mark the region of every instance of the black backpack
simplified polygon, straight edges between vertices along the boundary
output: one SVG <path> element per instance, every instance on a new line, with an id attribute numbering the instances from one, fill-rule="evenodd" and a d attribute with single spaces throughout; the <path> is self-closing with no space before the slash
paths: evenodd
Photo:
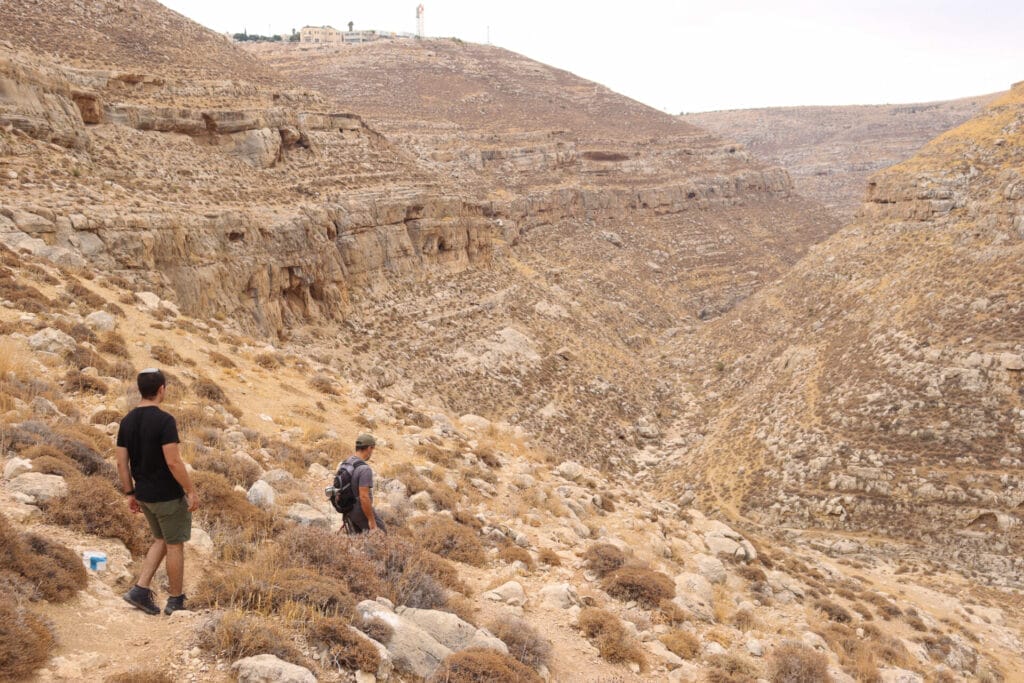
<path id="1" fill-rule="evenodd" d="M 359 461 L 352 463 L 345 460 L 339 467 L 334 479 L 332 488 L 328 489 L 330 500 L 335 510 L 343 514 L 350 512 L 356 504 L 358 495 L 352 483 L 355 470 L 361 466 L 366 466 L 365 462 Z"/>

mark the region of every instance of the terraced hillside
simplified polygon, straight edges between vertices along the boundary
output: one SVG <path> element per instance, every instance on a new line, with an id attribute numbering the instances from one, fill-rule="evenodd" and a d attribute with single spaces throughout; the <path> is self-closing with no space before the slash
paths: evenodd
<path id="1" fill-rule="evenodd" d="M 682 120 L 739 142 L 760 157 L 777 161 L 791 173 L 798 193 L 817 200 L 841 216 L 843 222 L 851 221 L 864 199 L 867 181 L 871 174 L 907 159 L 931 139 L 977 115 L 996 95 L 985 95 L 948 101 L 910 104 L 883 105 L 782 107 L 708 112 L 683 115 Z"/>
<path id="2" fill-rule="evenodd" d="M 936 561 L 979 573 L 985 582 L 1020 587 L 1024 581 L 1022 560 L 1024 485 L 1020 477 L 1024 439 L 1024 185 L 1024 86 L 1019 84 L 974 119 L 936 139 L 913 158 L 873 177 L 859 219 L 813 251 L 777 284 L 761 291 L 711 326 L 698 352 L 719 359 L 722 377 L 710 388 L 718 395 L 704 441 L 687 454 L 680 478 L 705 477 L 713 483 L 706 496 L 761 524 L 848 530 L 920 543 L 927 554 L 943 549 Z"/>

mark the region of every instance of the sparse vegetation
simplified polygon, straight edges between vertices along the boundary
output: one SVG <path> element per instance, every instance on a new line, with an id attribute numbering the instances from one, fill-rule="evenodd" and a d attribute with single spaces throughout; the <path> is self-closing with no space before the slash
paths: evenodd
<path id="1" fill-rule="evenodd" d="M 15 601 L 8 599 L 0 600 L 0 670 L 5 678 L 17 680 L 27 677 L 47 662 L 55 642 L 53 633 L 43 619 Z"/>
<path id="2" fill-rule="evenodd" d="M 828 660 L 826 656 L 801 643 L 786 641 L 777 647 L 769 659 L 769 679 L 774 683 L 818 683 L 829 680 L 828 669 Z"/>
<path id="3" fill-rule="evenodd" d="M 72 597 L 87 584 L 87 574 L 77 554 L 64 546 L 36 534 L 22 534 L 16 530 L 5 516 L 0 515 L 0 557 L 5 558 L 0 568 L 0 582 L 23 587 L 28 592 L 21 594 L 31 598 L 40 598 L 55 602 L 62 602 Z M 0 603 L 11 603 L 8 599 Z"/>
<path id="4" fill-rule="evenodd" d="M 473 648 L 454 653 L 445 659 L 434 673 L 427 679 L 429 683 L 540 683 L 542 679 L 536 672 L 508 655 L 493 650 Z"/>
<path id="5" fill-rule="evenodd" d="M 526 565 L 528 569 L 533 569 L 534 565 L 534 561 L 529 551 L 510 542 L 503 545 L 499 550 L 498 555 L 498 559 L 509 564 L 518 561 Z"/>
<path id="6" fill-rule="evenodd" d="M 624 601 L 637 601 L 640 605 L 651 608 L 655 607 L 663 600 L 669 600 L 675 597 L 675 586 L 673 580 L 664 574 L 640 567 L 623 567 L 605 576 L 601 586 L 610 595 Z"/>
<path id="7" fill-rule="evenodd" d="M 509 615 L 505 615 L 496 619 L 489 623 L 488 627 L 491 632 L 508 646 L 510 655 L 529 667 L 536 669 L 543 665 L 548 665 L 551 655 L 551 644 L 535 628 L 525 621 Z"/>
<path id="8" fill-rule="evenodd" d="M 209 651 L 217 653 L 231 660 L 262 654 L 271 654 L 289 662 L 300 665 L 309 664 L 301 652 L 291 641 L 286 630 L 276 621 L 263 615 L 236 611 L 229 611 L 213 618 L 205 624 L 199 632 L 199 646 Z"/>
<path id="9" fill-rule="evenodd" d="M 579 626 L 584 635 L 594 641 L 602 658 L 612 662 L 633 662 L 643 667 L 647 664 L 642 645 L 626 631 L 618 617 L 602 609 L 588 607 L 581 611 L 578 620 Z"/>
<path id="10" fill-rule="evenodd" d="M 412 533 L 418 544 L 426 550 L 451 560 L 479 567 L 484 564 L 486 557 L 482 543 L 476 533 L 468 527 L 445 517 L 438 516 L 416 520 Z"/>
<path id="11" fill-rule="evenodd" d="M 97 475 L 72 477 L 66 480 L 68 491 L 67 497 L 50 500 L 42 505 L 50 523 L 68 527 L 79 532 L 121 540 L 134 555 L 144 554 L 149 544 L 145 525 L 129 511 L 124 496 L 117 491 L 109 478 Z"/>
<path id="12" fill-rule="evenodd" d="M 669 651 L 686 660 L 690 660 L 696 657 L 700 650 L 700 639 L 694 634 L 689 631 L 679 629 L 675 629 L 663 635 L 659 638 Z"/>
<path id="13" fill-rule="evenodd" d="M 600 543 L 591 545 L 584 554 L 583 557 L 588 567 L 599 576 L 603 576 L 620 568 L 626 563 L 626 556 L 620 549 L 613 545 L 605 543 Z"/>

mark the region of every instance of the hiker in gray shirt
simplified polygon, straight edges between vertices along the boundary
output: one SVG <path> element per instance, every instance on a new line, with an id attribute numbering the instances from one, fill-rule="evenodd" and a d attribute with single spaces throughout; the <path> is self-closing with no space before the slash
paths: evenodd
<path id="1" fill-rule="evenodd" d="M 345 531 L 349 534 L 358 534 L 379 530 L 386 533 L 384 524 L 373 508 L 372 490 L 374 473 L 366 461 L 371 459 L 377 442 L 374 436 L 370 434 L 362 434 L 356 439 L 355 454 L 344 462 L 355 466 L 352 475 L 352 486 L 356 493 L 356 501 L 351 511 L 343 515 Z"/>

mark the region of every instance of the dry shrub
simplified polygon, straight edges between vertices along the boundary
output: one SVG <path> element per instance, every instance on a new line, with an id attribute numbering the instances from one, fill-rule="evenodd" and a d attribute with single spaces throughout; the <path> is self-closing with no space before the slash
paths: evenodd
<path id="1" fill-rule="evenodd" d="M 133 669 L 128 671 L 122 672 L 108 676 L 103 679 L 104 683 L 175 683 L 175 679 L 168 674 L 161 671 L 148 669 Z"/>
<path id="2" fill-rule="evenodd" d="M 410 463 L 406 462 L 402 462 L 387 468 L 388 475 L 402 482 L 407 488 L 409 495 L 413 495 L 422 491 L 428 491 L 432 487 L 431 482 L 419 474 L 415 467 Z"/>
<path id="3" fill-rule="evenodd" d="M 109 392 L 109 387 L 106 382 L 95 376 L 84 374 L 77 370 L 69 370 L 65 376 L 65 388 L 70 391 L 78 393 L 87 392 L 103 395 Z"/>
<path id="4" fill-rule="evenodd" d="M 43 422 L 28 421 L 10 429 L 7 434 L 8 443 L 7 447 L 19 452 L 28 450 L 35 446 L 48 446 L 58 454 L 67 456 L 75 461 L 80 471 L 87 475 L 99 474 L 113 478 L 115 470 L 104 458 L 100 451 L 110 448 L 109 440 L 91 427 L 85 425 L 69 424 L 53 428 Z M 46 452 L 51 455 L 55 453 Z"/>
<path id="5" fill-rule="evenodd" d="M 446 510 L 453 510 L 458 506 L 459 500 L 459 494 L 446 483 L 442 482 L 429 487 L 428 490 L 432 500 L 437 504 L 439 508 Z"/>
<path id="6" fill-rule="evenodd" d="M 334 617 L 317 617 L 307 622 L 305 629 L 307 640 L 312 645 L 326 649 L 328 659 L 334 667 L 375 673 L 380 663 L 380 656 L 375 646 L 353 631 L 347 620 Z"/>
<path id="7" fill-rule="evenodd" d="M 101 352 L 110 354 L 118 358 L 125 359 L 129 359 L 130 355 L 124 337 L 116 331 L 108 331 L 103 334 L 97 345 L 97 350 Z"/>
<path id="8" fill-rule="evenodd" d="M 179 432 L 196 432 L 204 428 L 223 429 L 226 425 L 221 415 L 212 409 L 208 411 L 196 406 L 189 406 L 180 408 L 174 412 L 179 429 Z"/>
<path id="9" fill-rule="evenodd" d="M 410 531 L 417 543 L 426 550 L 451 560 L 479 567 L 486 563 L 486 555 L 480 539 L 472 529 L 444 516 L 436 516 L 413 521 Z"/>
<path id="10" fill-rule="evenodd" d="M 605 543 L 598 543 L 590 546 L 584 554 L 583 557 L 588 567 L 600 576 L 606 575 L 623 567 L 626 561 L 626 556 L 619 548 L 613 545 Z"/>
<path id="11" fill-rule="evenodd" d="M 847 624 L 852 622 L 853 618 L 848 610 L 834 602 L 824 599 L 820 599 L 814 602 L 815 607 L 823 612 L 830 620 L 843 624 Z"/>
<path id="12" fill-rule="evenodd" d="M 705 673 L 708 683 L 755 683 L 758 677 L 758 670 L 748 659 L 732 654 L 719 654 L 707 657 L 707 662 L 710 668 Z"/>
<path id="13" fill-rule="evenodd" d="M 510 655 L 529 667 L 536 669 L 542 665 L 547 666 L 550 662 L 552 646 L 550 642 L 541 636 L 535 628 L 523 620 L 510 615 L 503 615 L 488 624 L 488 630 L 508 646 Z"/>
<path id="14" fill-rule="evenodd" d="M 220 655 L 232 661 L 246 657 L 262 654 L 271 654 L 294 664 L 305 666 L 307 662 L 301 652 L 291 641 L 287 632 L 271 619 L 257 614 L 247 614 L 233 610 L 209 621 L 199 632 L 198 644 L 202 648 Z"/>
<path id="15" fill-rule="evenodd" d="M 46 455 L 42 455 L 32 459 L 32 467 L 33 471 L 44 474 L 58 475 L 66 479 L 81 476 L 79 471 L 75 463 L 65 456 L 61 455 L 56 456 Z"/>
<path id="16" fill-rule="evenodd" d="M 500 469 L 502 465 L 499 455 L 494 448 L 485 445 L 478 448 L 475 453 L 480 461 L 488 467 L 494 469 Z"/>
<path id="17" fill-rule="evenodd" d="M 742 564 L 735 567 L 734 571 L 740 576 L 750 582 L 762 582 L 767 580 L 767 577 L 764 571 L 758 567 Z"/>
<path id="18" fill-rule="evenodd" d="M 453 567 L 449 563 L 418 548 L 407 540 L 391 535 L 376 534 L 351 537 L 341 537 L 324 529 L 296 526 L 282 533 L 278 539 L 283 561 L 299 566 L 307 566 L 322 574 L 344 581 L 357 600 L 386 597 L 396 604 L 427 609 L 445 609 L 449 606 L 446 589 L 464 590 Z"/>
<path id="19" fill-rule="evenodd" d="M 676 626 L 693 620 L 693 615 L 687 610 L 672 600 L 663 600 L 659 603 L 657 615 L 660 621 L 670 626 Z"/>
<path id="20" fill-rule="evenodd" d="M 235 490 L 233 485 L 222 474 L 201 470 L 197 470 L 192 473 L 191 477 L 203 504 L 195 514 L 198 522 L 213 535 L 219 536 L 239 542 L 250 543 L 268 537 L 272 530 L 274 523 L 271 514 L 250 503 L 243 492 Z"/>
<path id="21" fill-rule="evenodd" d="M 107 425 L 111 423 L 118 422 L 122 419 L 123 415 L 121 412 L 113 409 L 105 409 L 93 414 L 90 418 L 90 423 L 94 425 Z"/>
<path id="22" fill-rule="evenodd" d="M 545 564 L 551 566 L 561 566 L 561 559 L 557 552 L 550 548 L 542 548 L 538 553 L 538 560 L 541 564 Z"/>
<path id="23" fill-rule="evenodd" d="M 133 364 L 126 360 L 118 360 L 113 366 L 110 372 L 110 376 L 117 378 L 125 382 L 134 382 L 137 377 L 137 373 Z"/>
<path id="24" fill-rule="evenodd" d="M 607 575 L 602 582 L 602 588 L 611 595 L 623 601 L 637 601 L 640 605 L 650 608 L 656 607 L 662 600 L 670 600 L 675 597 L 675 586 L 673 580 L 665 574 L 641 567 L 624 567 Z"/>
<path id="25" fill-rule="evenodd" d="M 389 643 L 394 633 L 393 627 L 381 618 L 373 616 L 359 618 L 353 625 L 366 635 L 377 642 L 386 645 Z"/>
<path id="26" fill-rule="evenodd" d="M 152 345 L 150 349 L 150 356 L 159 364 L 165 366 L 174 367 L 182 364 L 184 359 L 172 349 L 163 345 Z"/>
<path id="27" fill-rule="evenodd" d="M 324 576 L 309 568 L 293 567 L 282 568 L 262 557 L 257 560 L 206 573 L 190 596 L 190 601 L 197 607 L 228 608 L 266 613 L 286 613 L 293 605 L 303 605 L 323 615 L 350 617 L 355 611 L 355 601 L 344 582 L 332 577 Z"/>
<path id="28" fill-rule="evenodd" d="M 322 374 L 317 374 L 309 379 L 309 385 L 314 389 L 328 395 L 338 395 L 337 386 L 338 382 L 326 375 Z"/>
<path id="29" fill-rule="evenodd" d="M 122 541 L 133 555 L 145 554 L 149 544 L 147 532 L 144 522 L 129 511 L 125 498 L 115 487 L 109 478 L 93 475 L 66 479 L 68 493 L 66 497 L 49 500 L 42 505 L 48 522 L 67 527 L 76 531 L 108 538 L 116 538 Z"/>
<path id="30" fill-rule="evenodd" d="M 258 480 L 262 473 L 262 469 L 256 462 L 237 457 L 233 455 L 223 455 L 215 451 L 204 451 L 196 453 L 191 462 L 194 468 L 218 473 L 224 476 L 230 483 L 240 485 L 248 489 Z"/>
<path id="31" fill-rule="evenodd" d="M 659 639 L 665 646 L 670 651 L 683 659 L 690 660 L 697 656 L 700 651 L 700 639 L 694 634 L 688 631 L 680 629 L 675 629 L 662 635 Z"/>
<path id="32" fill-rule="evenodd" d="M 47 663 L 55 643 L 54 635 L 45 621 L 8 597 L 0 601 L 0 670 L 0 674 L 4 679 L 17 680 L 30 676 L 34 671 Z"/>
<path id="33" fill-rule="evenodd" d="M 457 452 L 451 449 L 443 448 L 431 443 L 423 443 L 416 446 L 413 452 L 415 456 L 419 457 L 429 462 L 442 467 L 450 469 L 455 463 Z"/>
<path id="34" fill-rule="evenodd" d="M 749 609 L 740 609 L 733 613 L 729 621 L 732 626 L 737 629 L 744 632 L 751 630 L 758 624 L 757 619 L 753 611 Z"/>
<path id="35" fill-rule="evenodd" d="M 228 356 L 216 351 L 209 351 L 208 356 L 215 364 L 228 369 L 236 369 L 237 365 Z"/>
<path id="36" fill-rule="evenodd" d="M 5 516 L 0 515 L 0 557 L 5 558 L 0 570 L 0 578 L 11 578 L 14 583 L 23 583 L 32 588 L 31 597 L 37 596 L 53 602 L 62 602 L 72 597 L 87 584 L 88 577 L 79 557 L 75 552 L 60 544 L 35 534 L 20 534 L 10 523 Z M 0 600 L 1 604 L 10 602 L 10 597 Z"/>
<path id="37" fill-rule="evenodd" d="M 879 681 L 879 674 L 875 649 L 872 642 L 859 638 L 854 630 L 847 626 L 833 623 L 828 623 L 822 628 L 815 631 L 827 642 L 831 650 L 837 654 L 840 664 L 846 672 L 859 681 Z"/>
<path id="38" fill-rule="evenodd" d="M 594 640 L 601 656 L 610 662 L 634 662 L 644 668 L 646 662 L 642 647 L 639 642 L 626 631 L 618 617 L 605 610 L 588 607 L 581 611 L 578 620 L 579 627 L 586 637 Z"/>
<path id="39" fill-rule="evenodd" d="M 69 300 L 85 304 L 90 308 L 97 310 L 102 309 L 106 302 L 104 298 L 96 294 L 84 286 L 76 280 L 72 280 L 65 285 Z"/>
<path id="40" fill-rule="evenodd" d="M 775 649 L 769 660 L 769 678 L 772 683 L 818 683 L 829 680 L 827 657 L 804 644 L 792 641 L 785 641 Z"/>
<path id="41" fill-rule="evenodd" d="M 542 679 L 536 672 L 510 656 L 493 650 L 477 648 L 470 648 L 450 655 L 445 659 L 428 679 L 428 683 L 541 683 Z"/>
<path id="42" fill-rule="evenodd" d="M 64 357 L 66 361 L 73 369 L 78 370 L 88 367 L 94 367 L 98 372 L 106 375 L 110 373 L 112 368 L 111 364 L 98 352 L 84 345 L 78 345 L 75 349 L 65 354 Z"/>
<path id="43" fill-rule="evenodd" d="M 199 397 L 219 403 L 226 406 L 229 402 L 228 398 L 220 386 L 210 379 L 206 377 L 201 376 L 192 383 L 191 388 L 192 392 Z"/>
<path id="44" fill-rule="evenodd" d="M 265 369 L 270 370 L 276 369 L 283 365 L 283 359 L 277 354 L 264 352 L 256 355 L 253 360 L 259 366 Z"/>
<path id="45" fill-rule="evenodd" d="M 534 567 L 534 561 L 529 551 L 512 543 L 506 543 L 500 549 L 498 553 L 498 559 L 509 564 L 518 561 L 523 562 L 531 571 Z"/>

